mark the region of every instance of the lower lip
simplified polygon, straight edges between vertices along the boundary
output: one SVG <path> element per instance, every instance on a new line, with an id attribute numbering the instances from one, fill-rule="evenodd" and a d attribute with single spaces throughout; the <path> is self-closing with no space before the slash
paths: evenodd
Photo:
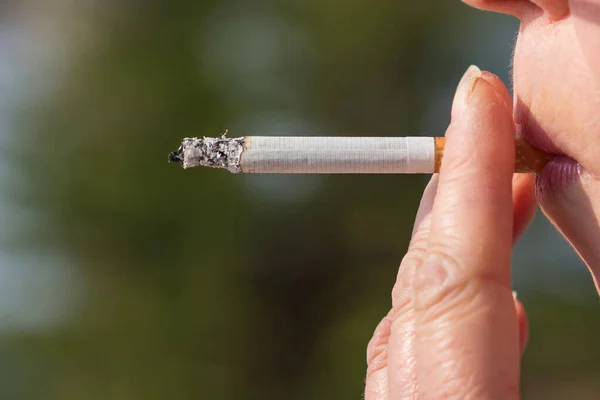
<path id="1" fill-rule="evenodd" d="M 533 132 L 522 122 L 517 125 L 517 134 L 533 146 L 553 155 L 552 158 L 536 176 L 536 194 L 539 202 L 554 196 L 558 193 L 564 192 L 567 188 L 579 179 L 581 171 L 581 165 L 573 159 L 561 153 L 559 149 L 544 135 L 537 135 Z"/>
<path id="2" fill-rule="evenodd" d="M 554 196 L 559 193 L 563 193 L 566 189 L 574 183 L 579 180 L 581 169 L 581 165 L 570 157 L 558 155 L 552 158 L 536 176 L 536 196 L 540 202 Z"/>

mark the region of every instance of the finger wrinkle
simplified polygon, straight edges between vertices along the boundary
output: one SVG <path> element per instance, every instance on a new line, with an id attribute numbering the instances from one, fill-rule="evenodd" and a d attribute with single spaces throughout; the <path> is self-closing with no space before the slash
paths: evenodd
<path id="1" fill-rule="evenodd" d="M 468 268 L 463 259 L 455 257 L 441 246 L 433 246 L 429 249 L 427 257 L 416 272 L 413 287 L 413 306 L 416 311 L 426 311 L 430 309 L 437 308 L 449 313 L 453 308 L 467 304 L 479 295 L 494 290 L 499 287 L 511 294 L 512 290 L 510 283 L 510 271 L 503 268 L 480 268 L 476 265 L 469 264 Z"/>
<path id="2" fill-rule="evenodd" d="M 411 242 L 409 245 L 409 249 L 415 238 L 419 238 L 428 235 L 430 230 L 431 224 L 431 210 L 432 209 L 428 210 L 426 215 L 422 216 L 418 216 L 413 230 L 411 238 Z"/>
<path id="3" fill-rule="evenodd" d="M 451 400 L 472 400 L 500 398 L 503 399 L 512 399 L 512 397 L 491 397 L 489 388 L 483 382 L 477 382 L 474 376 L 463 376 L 457 377 L 454 373 L 451 378 L 446 381 L 440 382 L 433 391 L 427 391 L 427 393 L 419 393 L 425 398 Z M 452 370 L 452 366 L 450 365 L 443 368 L 448 370 Z"/>
<path id="4" fill-rule="evenodd" d="M 387 367 L 387 352 L 390 334 L 391 334 L 391 320 L 387 315 L 377 327 L 370 342 L 369 343 L 367 349 L 367 377 L 372 375 Z"/>
<path id="5" fill-rule="evenodd" d="M 437 316 L 431 317 L 419 313 L 416 332 L 419 342 L 417 346 L 417 356 L 425 358 L 425 363 L 430 368 L 420 369 L 419 382 L 433 382 L 437 384 L 428 386 L 429 390 L 442 386 L 449 398 L 489 398 L 490 394 L 511 394 L 507 397 L 492 397 L 511 399 L 514 392 L 514 383 L 518 381 L 515 370 L 507 366 L 495 370 L 493 363 L 501 358 L 496 353 L 494 335 L 514 336 L 516 346 L 517 332 L 510 327 L 499 324 L 497 320 L 499 313 L 506 315 L 507 310 L 501 310 L 502 297 L 511 297 L 510 293 L 494 293 L 491 301 L 485 301 L 482 306 L 473 301 L 470 307 L 458 307 L 454 313 L 443 312 L 441 317 Z M 507 348 L 506 352 L 511 353 L 513 349 Z M 463 389 L 456 394 L 456 389 Z M 430 396 L 436 393 L 427 392 Z M 514 313 L 514 306 L 510 309 Z M 433 358 L 434 362 L 427 362 Z"/>
<path id="6" fill-rule="evenodd" d="M 412 287 L 415 272 L 427 254 L 428 240 L 426 232 L 420 232 L 417 236 L 412 239 L 408 251 L 400 265 L 395 283 L 392 289 L 392 306 L 394 309 L 400 307 L 405 303 L 410 303 L 410 291 Z"/>
<path id="7" fill-rule="evenodd" d="M 415 273 L 417 267 L 416 263 L 408 267 L 401 267 L 396 281 L 392 289 L 391 298 L 392 296 L 392 309 L 396 309 L 400 307 L 403 307 L 406 303 L 410 303 L 411 294 L 411 290 L 414 279 Z"/>
<path id="8" fill-rule="evenodd" d="M 493 319 L 496 312 L 495 305 L 499 303 L 494 298 L 491 302 L 489 297 L 498 297 L 503 293 L 482 293 L 473 282 L 464 281 L 461 285 L 455 285 L 454 290 L 450 290 L 443 300 L 434 304 L 430 304 L 426 309 L 418 309 L 419 337 L 430 339 L 434 343 L 442 343 L 441 348 L 445 348 L 443 343 L 462 338 L 453 336 L 449 333 L 456 328 L 463 330 L 475 321 L 479 323 L 486 323 Z M 456 349 L 454 344 L 451 348 Z"/>
<path id="9" fill-rule="evenodd" d="M 411 252 L 411 251 L 415 251 L 421 248 L 426 247 L 426 245 L 430 231 L 431 225 L 431 218 L 427 217 L 421 224 L 418 230 L 415 232 L 410 241 L 408 249 L 407 254 Z"/>

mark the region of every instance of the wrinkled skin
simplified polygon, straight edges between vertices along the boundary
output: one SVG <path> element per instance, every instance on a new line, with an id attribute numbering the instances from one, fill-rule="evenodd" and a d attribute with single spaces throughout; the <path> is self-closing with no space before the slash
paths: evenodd
<path id="1" fill-rule="evenodd" d="M 519 399 L 520 359 L 528 340 L 527 320 L 523 308 L 511 291 L 510 256 L 512 246 L 529 224 L 539 201 L 545 214 L 574 247 L 587 265 L 598 289 L 600 274 L 600 0 L 462 0 L 472 7 L 513 15 L 521 20 L 514 61 L 515 99 L 511 98 L 504 84 L 493 74 L 471 67 L 460 82 L 453 102 L 451 123 L 446 133 L 447 145 L 441 172 L 433 177 L 423 195 L 409 249 L 401 264 L 392 294 L 392 308 L 376 329 L 367 349 L 368 365 L 365 400 L 429 399 Z M 513 175 L 515 133 L 533 144 L 555 156 L 538 176 Z"/>

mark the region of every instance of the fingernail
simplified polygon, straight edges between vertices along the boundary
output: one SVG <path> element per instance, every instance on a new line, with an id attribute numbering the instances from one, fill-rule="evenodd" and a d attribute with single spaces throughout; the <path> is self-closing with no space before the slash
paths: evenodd
<path id="1" fill-rule="evenodd" d="M 461 79 L 458 85 L 453 102 L 451 115 L 454 118 L 464 112 L 468 103 L 468 99 L 473 92 L 477 80 L 482 77 L 482 71 L 476 66 L 472 65 L 467 70 Z"/>
<path id="2" fill-rule="evenodd" d="M 512 292 L 514 300 L 518 300 L 518 296 L 516 291 L 514 291 Z"/>

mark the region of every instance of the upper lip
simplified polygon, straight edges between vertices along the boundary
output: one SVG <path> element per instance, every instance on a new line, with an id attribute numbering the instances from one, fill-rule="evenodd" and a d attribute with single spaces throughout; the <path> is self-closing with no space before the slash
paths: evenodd
<path id="1" fill-rule="evenodd" d="M 516 132 L 517 136 L 523 139 L 534 147 L 551 155 L 558 155 L 562 156 L 566 155 L 562 150 L 558 148 L 548 134 L 534 118 L 529 114 L 529 110 L 521 105 L 521 107 L 517 107 L 514 117 L 516 128 Z"/>
<path id="2" fill-rule="evenodd" d="M 554 155 L 564 155 L 549 138 L 546 134 L 537 129 L 532 128 L 530 125 L 525 122 L 521 121 L 516 121 L 516 130 L 517 136 L 523 139 L 534 147 L 539 149 L 549 154 Z"/>

